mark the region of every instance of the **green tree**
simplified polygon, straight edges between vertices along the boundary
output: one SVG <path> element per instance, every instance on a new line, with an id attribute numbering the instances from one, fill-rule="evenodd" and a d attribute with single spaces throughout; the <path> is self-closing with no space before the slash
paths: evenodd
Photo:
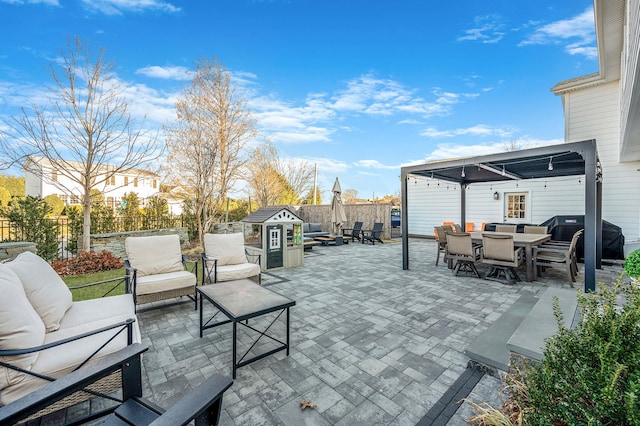
<path id="1" fill-rule="evenodd" d="M 9 190 L 5 188 L 0 186 L 0 206 L 4 206 L 4 207 L 8 206 L 11 199 L 11 194 Z"/>
<path id="2" fill-rule="evenodd" d="M 12 197 L 23 197 L 26 195 L 25 188 L 25 178 L 5 175 L 0 175 L 0 187 L 3 187 L 7 189 Z"/>
<path id="3" fill-rule="evenodd" d="M 137 230 L 140 226 L 142 215 L 140 208 L 140 200 L 138 196 L 135 192 L 130 192 L 123 197 L 123 203 L 124 205 L 121 209 L 121 213 L 123 229 L 125 231 Z"/>
<path id="4" fill-rule="evenodd" d="M 157 196 L 149 198 L 143 210 L 143 227 L 146 229 L 157 229 L 166 227 L 170 225 L 170 221 L 169 208 L 166 200 Z"/>
<path id="5" fill-rule="evenodd" d="M 37 254 L 48 261 L 57 258 L 58 254 L 58 243 L 57 238 L 59 226 L 57 222 L 46 218 L 51 214 L 52 210 L 50 206 L 40 197 L 34 197 L 28 196 L 24 198 L 14 198 L 10 203 L 9 207 L 1 209 L 2 215 L 8 218 L 12 227 L 12 241 L 25 241 L 37 243 Z"/>
<path id="6" fill-rule="evenodd" d="M 63 201 L 55 194 L 51 194 L 45 197 L 44 196 L 44 200 L 51 208 L 51 216 L 59 216 L 63 211 L 65 206 Z"/>
<path id="7" fill-rule="evenodd" d="M 73 254 L 78 254 L 78 242 L 82 235 L 83 225 L 83 218 L 81 209 L 77 206 L 67 206 L 65 210 L 67 215 L 68 223 L 68 240 L 66 250 Z"/>

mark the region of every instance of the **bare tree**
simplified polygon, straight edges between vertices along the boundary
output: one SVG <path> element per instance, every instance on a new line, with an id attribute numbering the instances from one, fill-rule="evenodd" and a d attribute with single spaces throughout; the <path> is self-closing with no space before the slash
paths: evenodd
<path id="1" fill-rule="evenodd" d="M 231 81 L 231 74 L 214 58 L 200 60 L 197 64 L 191 83 L 183 92 L 176 103 L 177 121 L 172 127 L 167 128 L 167 145 L 170 151 L 167 166 L 174 182 L 190 189 L 200 241 L 213 222 L 220 219 L 226 203 L 227 194 L 237 180 L 241 178 L 246 159 L 244 153 L 244 149 L 247 143 L 256 136 L 255 121 L 247 108 L 245 99 Z"/>
<path id="2" fill-rule="evenodd" d="M 306 161 L 288 161 L 280 158 L 276 149 L 271 143 L 265 143 L 254 150 L 251 160 L 248 164 L 249 173 L 247 179 L 249 190 L 252 197 L 261 207 L 276 204 L 296 204 L 301 203 L 304 196 L 313 186 L 313 168 Z"/>
<path id="3" fill-rule="evenodd" d="M 8 129 L 0 136 L 0 151 L 3 155 L 2 166 L 8 168 L 19 164 L 45 181 L 52 182 L 70 193 L 79 185 L 82 191 L 81 197 L 83 208 L 83 250 L 89 251 L 91 196 L 91 190 L 104 184 L 117 174 L 128 173 L 150 164 L 162 154 L 162 148 L 156 144 L 157 138 L 144 130 L 143 123 L 133 119 L 129 110 L 130 103 L 123 95 L 124 88 L 114 75 L 114 64 L 105 58 L 104 48 L 93 59 L 89 48 L 77 38 L 67 40 L 66 49 L 62 50 L 60 59 L 50 65 L 50 75 L 55 83 L 45 108 L 33 104 L 31 112 L 23 107 L 21 115 L 12 118 L 6 122 Z"/>

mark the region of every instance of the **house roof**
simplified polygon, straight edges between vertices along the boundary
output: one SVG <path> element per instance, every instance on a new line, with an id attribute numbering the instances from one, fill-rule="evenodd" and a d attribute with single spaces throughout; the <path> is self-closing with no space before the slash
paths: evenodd
<path id="1" fill-rule="evenodd" d="M 253 223 L 278 222 L 302 222 L 301 218 L 286 208 L 280 207 L 265 207 L 267 208 L 262 208 L 254 212 L 242 219 L 242 222 Z"/>
<path id="2" fill-rule="evenodd" d="M 29 156 L 23 167 L 24 170 L 31 170 L 29 164 L 34 163 L 43 166 L 54 168 L 59 168 L 63 165 L 74 170 L 75 171 L 84 169 L 84 164 L 77 161 L 60 159 L 58 164 L 53 164 L 48 158 L 37 156 Z M 129 175 L 146 176 L 155 178 L 159 178 L 161 176 L 151 171 L 137 168 L 133 168 L 128 170 L 118 172 L 118 174 L 125 175 Z M 113 169 L 113 166 L 109 165 L 101 165 L 101 170 L 109 171 Z"/>

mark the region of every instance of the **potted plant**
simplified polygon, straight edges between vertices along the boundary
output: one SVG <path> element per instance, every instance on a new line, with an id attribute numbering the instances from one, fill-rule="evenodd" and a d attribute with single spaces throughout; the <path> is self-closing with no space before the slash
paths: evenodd
<path id="1" fill-rule="evenodd" d="M 640 277 L 640 249 L 636 249 L 628 255 L 625 261 L 624 265 L 624 269 L 628 276 L 632 278 L 636 283 Z"/>

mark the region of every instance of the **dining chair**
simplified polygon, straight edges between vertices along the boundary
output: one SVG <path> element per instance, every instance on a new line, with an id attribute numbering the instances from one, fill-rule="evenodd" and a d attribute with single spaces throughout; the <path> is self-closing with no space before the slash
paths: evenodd
<path id="1" fill-rule="evenodd" d="M 480 259 L 480 245 L 474 245 L 472 241 L 471 234 L 467 233 L 458 232 L 454 233 L 446 233 L 447 251 L 448 258 L 453 264 L 453 273 L 457 276 L 459 272 L 471 273 L 480 279 L 481 277 L 474 263 Z"/>
<path id="2" fill-rule="evenodd" d="M 546 226 L 541 226 L 525 225 L 524 228 L 524 233 L 533 234 L 547 234 L 548 232 L 548 227 Z"/>
<path id="3" fill-rule="evenodd" d="M 562 268 L 566 271 L 570 286 L 574 287 L 573 283 L 576 282 L 576 277 L 578 272 L 577 263 L 577 256 L 576 251 L 577 241 L 584 230 L 578 230 L 573 236 L 569 245 L 544 244 L 533 249 L 534 275 L 540 274 L 547 267 L 555 267 Z"/>
<path id="4" fill-rule="evenodd" d="M 496 225 L 495 233 L 496 232 L 501 232 L 516 233 L 517 231 L 517 225 Z"/>
<path id="5" fill-rule="evenodd" d="M 481 261 L 490 266 L 490 271 L 484 278 L 514 284 L 521 280 L 516 270 L 523 262 L 523 257 L 522 248 L 515 248 L 512 235 L 488 234 L 483 234 L 483 245 L 481 255 Z"/>
<path id="6" fill-rule="evenodd" d="M 448 261 L 446 248 L 447 246 L 447 242 L 446 235 L 448 231 L 446 231 L 452 229 L 448 226 L 437 226 L 433 228 L 436 235 L 437 249 L 437 256 L 435 265 L 438 266 L 440 257 L 440 253 L 444 253 L 443 261 Z"/>

